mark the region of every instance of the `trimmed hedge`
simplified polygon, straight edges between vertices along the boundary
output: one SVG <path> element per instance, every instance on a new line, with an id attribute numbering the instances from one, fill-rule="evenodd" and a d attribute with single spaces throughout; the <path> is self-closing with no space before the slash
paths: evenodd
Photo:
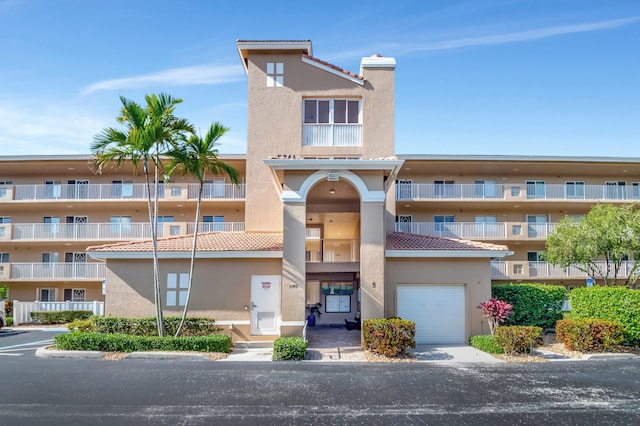
<path id="1" fill-rule="evenodd" d="M 34 311 L 30 313 L 32 319 L 42 324 L 62 324 L 78 320 L 85 320 L 90 318 L 93 314 L 91 311 L 68 310 L 66 311 Z"/>
<path id="2" fill-rule="evenodd" d="M 504 350 L 501 346 L 497 344 L 494 335 L 479 335 L 477 336 L 471 336 L 469 340 L 470 346 L 488 353 L 493 354 L 503 354 Z"/>
<path id="3" fill-rule="evenodd" d="M 623 328 L 625 341 L 631 345 L 640 345 L 640 291 L 622 287 L 605 287 L 595 286 L 593 287 L 582 287 L 573 289 L 570 293 L 570 300 L 571 310 L 568 315 L 569 318 L 596 318 L 620 322 Z"/>
<path id="4" fill-rule="evenodd" d="M 492 286 L 492 297 L 506 302 L 512 305 L 512 314 L 504 323 L 505 326 L 511 326 L 515 325 L 524 326 L 536 326 L 544 329 L 555 328 L 556 321 L 563 318 L 562 306 L 567 294 L 567 289 L 563 286 L 532 283 L 524 283 L 520 284 L 503 284 Z"/>
<path id="5" fill-rule="evenodd" d="M 54 344 L 57 349 L 64 350 L 83 350 L 125 352 L 144 351 L 187 351 L 210 352 L 221 352 L 226 353 L 230 352 L 232 344 L 231 337 L 224 334 L 219 334 L 208 336 L 170 337 L 146 336 L 138 336 L 122 334 L 88 333 L 69 333 L 54 336 Z"/>
<path id="6" fill-rule="evenodd" d="M 273 348 L 273 354 L 272 358 L 274 361 L 283 360 L 302 360 L 304 359 L 307 346 L 307 342 L 301 337 L 280 337 L 274 341 Z"/>
<path id="7" fill-rule="evenodd" d="M 91 318 L 95 326 L 95 332 L 100 333 L 121 334 L 125 334 L 141 336 L 157 336 L 157 322 L 155 317 L 135 318 L 111 317 L 105 317 L 95 316 Z M 216 325 L 214 319 L 208 318 L 187 318 L 181 332 L 181 336 L 206 336 L 220 333 L 223 329 Z M 163 324 L 164 334 L 167 336 L 175 335 L 181 318 L 179 317 L 163 317 Z"/>
<path id="8" fill-rule="evenodd" d="M 383 318 L 379 319 L 368 319 L 362 322 L 362 334 L 363 348 L 388 357 L 396 357 L 407 353 L 411 348 L 415 348 L 415 323 L 409 320 L 405 320 L 398 318 Z"/>
<path id="9" fill-rule="evenodd" d="M 95 325 L 91 319 L 86 320 L 80 320 L 74 321 L 68 324 L 67 327 L 68 330 L 73 333 L 95 333 Z"/>
<path id="10" fill-rule="evenodd" d="M 624 339 L 623 328 L 620 322 L 598 319 L 580 318 L 582 319 L 567 319 L 558 321 L 556 328 L 556 340 L 564 344 L 567 349 L 586 352 L 593 351 L 604 351 L 615 350 L 623 343 Z"/>
<path id="11" fill-rule="evenodd" d="M 542 330 L 540 327 L 530 326 L 501 326 L 496 329 L 495 338 L 496 343 L 502 347 L 506 353 L 510 354 L 515 353 L 528 353 L 534 348 L 538 346 L 542 343 Z"/>

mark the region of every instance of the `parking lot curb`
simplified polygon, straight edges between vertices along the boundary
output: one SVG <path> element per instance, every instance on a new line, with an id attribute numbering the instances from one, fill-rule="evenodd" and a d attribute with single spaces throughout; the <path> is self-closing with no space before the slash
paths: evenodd
<path id="1" fill-rule="evenodd" d="M 51 349 L 48 349 L 48 347 L 41 347 L 36 350 L 36 356 L 42 358 L 74 358 L 78 359 L 83 358 L 103 358 L 105 355 L 105 353 L 101 351 L 67 351 Z"/>

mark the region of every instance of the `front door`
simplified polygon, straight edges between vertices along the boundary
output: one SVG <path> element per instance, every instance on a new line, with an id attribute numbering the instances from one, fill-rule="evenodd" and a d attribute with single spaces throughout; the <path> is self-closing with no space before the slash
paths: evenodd
<path id="1" fill-rule="evenodd" d="M 280 296 L 281 276 L 252 276 L 251 291 L 251 331 L 252 335 L 279 335 L 280 311 L 281 300 Z"/>

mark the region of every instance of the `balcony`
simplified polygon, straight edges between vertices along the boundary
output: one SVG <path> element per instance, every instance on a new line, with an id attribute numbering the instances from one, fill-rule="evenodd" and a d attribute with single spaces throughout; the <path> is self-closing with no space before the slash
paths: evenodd
<path id="1" fill-rule="evenodd" d="M 106 263 L 21 263 L 11 262 L 10 267 L 9 280 L 48 280 L 52 281 L 65 280 L 101 280 L 106 277 Z"/>
<path id="2" fill-rule="evenodd" d="M 61 223 L 0 224 L 0 241 L 80 241 L 84 240 L 91 241 L 101 241 L 122 240 L 126 241 L 151 238 L 151 227 L 149 223 L 143 222 L 141 223 L 75 223 L 71 224 Z M 158 225 L 158 237 L 181 235 L 193 232 L 194 227 L 193 223 L 175 222 L 164 222 Z M 199 223 L 199 232 L 244 232 L 244 222 L 221 222 L 219 223 Z"/>
<path id="3" fill-rule="evenodd" d="M 308 238 L 306 241 L 306 262 L 313 262 L 335 263 L 339 262 L 359 262 L 359 241 L 354 239 L 322 239 Z"/>
<path id="4" fill-rule="evenodd" d="M 491 261 L 491 279 L 510 279 L 514 280 L 531 279 L 581 279 L 583 280 L 587 278 L 587 274 L 572 266 L 565 270 L 559 266 L 555 266 L 543 261 L 527 262 L 529 261 Z M 623 262 L 621 269 L 618 274 L 619 277 L 627 277 L 633 266 L 633 262 Z M 605 262 L 598 262 L 601 269 L 605 271 L 606 267 Z"/>
<path id="5" fill-rule="evenodd" d="M 459 222 L 397 222 L 394 229 L 398 232 L 404 232 L 442 238 L 450 238 L 476 240 L 521 240 L 525 239 L 538 240 L 545 240 L 549 234 L 554 231 L 557 225 L 556 223 L 499 222 L 495 223 Z"/>
<path id="6" fill-rule="evenodd" d="M 349 147 L 362 146 L 362 124 L 303 124 L 302 146 L 329 147 L 342 146 Z"/>
<path id="7" fill-rule="evenodd" d="M 34 185 L 14 185 L 11 189 L 4 186 L 4 196 L 0 196 L 0 200 L 12 201 L 55 201 L 84 200 L 89 201 L 110 200 L 114 201 L 121 200 L 136 200 L 147 201 L 146 185 L 142 183 L 134 184 L 56 184 Z M 238 200 L 245 198 L 245 184 L 215 183 L 208 183 L 204 185 L 203 199 Z M 195 200 L 198 196 L 199 184 L 176 184 L 166 185 L 162 184 L 159 188 L 158 195 L 160 200 Z"/>
<path id="8" fill-rule="evenodd" d="M 396 200 L 508 200 L 513 201 L 517 200 L 586 201 L 590 202 L 599 201 L 615 201 L 640 200 L 640 186 L 636 185 L 627 186 L 621 185 L 590 185 L 540 184 L 514 183 L 502 184 L 422 184 L 400 183 L 396 185 Z"/>

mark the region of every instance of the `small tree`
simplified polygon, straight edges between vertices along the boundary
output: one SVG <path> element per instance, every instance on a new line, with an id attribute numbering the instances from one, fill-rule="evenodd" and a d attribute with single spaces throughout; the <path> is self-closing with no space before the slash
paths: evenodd
<path id="1" fill-rule="evenodd" d="M 512 312 L 512 306 L 508 303 L 492 297 L 490 300 L 483 302 L 477 307 L 483 311 L 483 316 L 487 318 L 489 325 L 491 334 L 494 335 L 498 325 L 506 320 Z"/>
<path id="2" fill-rule="evenodd" d="M 560 220 L 554 232 L 549 235 L 546 244 L 546 259 L 550 264 L 559 265 L 565 269 L 572 267 L 585 273 L 598 284 L 606 286 L 622 284 L 633 287 L 640 274 L 640 212 L 635 205 L 618 206 L 597 204 L 582 219 L 578 220 L 567 217 Z M 620 280 L 621 276 L 627 279 Z"/>

